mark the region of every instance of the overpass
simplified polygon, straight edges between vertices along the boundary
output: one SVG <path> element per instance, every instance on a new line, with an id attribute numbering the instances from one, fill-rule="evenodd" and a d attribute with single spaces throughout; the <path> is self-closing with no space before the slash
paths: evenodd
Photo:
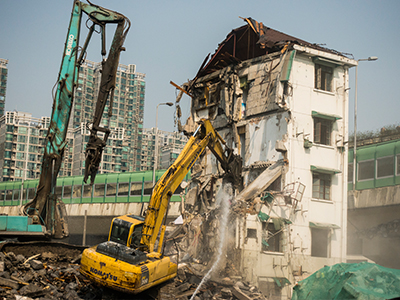
<path id="1" fill-rule="evenodd" d="M 75 244 L 82 244 L 85 224 L 86 224 L 86 245 L 93 245 L 103 241 L 107 238 L 112 218 L 126 214 L 140 215 L 144 213 L 151 196 L 152 188 L 152 171 L 145 171 L 141 172 L 133 172 L 98 174 L 93 185 L 83 183 L 83 176 L 58 177 L 55 192 L 58 198 L 62 200 L 66 207 L 68 218 L 70 236 L 63 241 Z M 0 213 L 12 216 L 20 214 L 21 206 L 32 200 L 35 196 L 38 180 L 0 182 Z M 169 212 L 169 221 L 179 217 L 182 199 L 181 194 L 183 190 L 179 187 L 171 198 Z M 160 178 L 166 170 L 157 170 L 155 178 Z M 184 179 L 189 180 L 190 174 Z"/>

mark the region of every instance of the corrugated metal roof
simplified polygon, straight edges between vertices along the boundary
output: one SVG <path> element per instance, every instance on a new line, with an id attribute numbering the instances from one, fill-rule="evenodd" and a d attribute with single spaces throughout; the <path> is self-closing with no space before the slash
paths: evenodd
<path id="1" fill-rule="evenodd" d="M 227 36 L 225 40 L 220 43 L 217 49 L 210 59 L 206 58 L 198 72 L 196 78 L 206 75 L 232 64 L 238 63 L 245 60 L 255 58 L 266 54 L 280 51 L 286 47 L 295 44 L 308 47 L 325 52 L 345 56 L 337 51 L 325 48 L 294 37 L 265 26 L 261 23 L 251 18 L 241 18 L 248 24 L 232 30 Z"/>

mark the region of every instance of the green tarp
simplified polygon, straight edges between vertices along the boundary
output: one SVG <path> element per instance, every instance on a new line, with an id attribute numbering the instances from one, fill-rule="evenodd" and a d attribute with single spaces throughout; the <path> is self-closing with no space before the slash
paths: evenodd
<path id="1" fill-rule="evenodd" d="M 325 267 L 314 273 L 304 280 L 300 281 L 293 289 L 293 293 L 292 300 L 333 299 L 350 299 L 369 300 L 392 299 L 400 297 L 400 270 L 386 268 L 372 263 L 362 262 L 364 263 L 353 264 L 343 263 Z"/>
<path id="2" fill-rule="evenodd" d="M 265 222 L 270 218 L 270 216 L 260 211 L 259 210 L 258 217 L 260 220 L 260 221 Z"/>

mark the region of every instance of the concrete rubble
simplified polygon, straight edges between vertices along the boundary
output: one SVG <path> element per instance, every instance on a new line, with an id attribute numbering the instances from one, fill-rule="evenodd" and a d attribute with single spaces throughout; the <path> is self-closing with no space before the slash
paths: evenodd
<path id="1" fill-rule="evenodd" d="M 226 277 L 219 280 L 210 280 L 203 284 L 200 290 L 194 298 L 195 300 L 216 299 L 260 300 L 267 299 L 259 292 L 257 288 L 246 282 L 241 281 L 241 276 L 233 276 L 231 277 Z M 181 300 L 190 299 L 194 293 L 195 290 L 200 283 L 203 277 L 199 274 L 203 273 L 195 270 L 200 268 L 197 264 L 185 264 L 180 265 L 177 278 L 175 280 L 175 293 L 176 299 Z M 162 288 L 159 293 L 162 294 L 163 290 Z"/>
<path id="2" fill-rule="evenodd" d="M 0 255 L 0 297 L 7 299 L 27 300 L 32 299 L 88 299 L 85 295 L 90 294 L 91 287 L 89 281 L 79 274 L 79 262 L 81 253 L 81 249 L 65 248 L 59 247 L 58 251 L 52 251 L 53 247 L 37 246 L 33 244 L 21 245 L 18 244 L 14 246 L 11 242 L 11 247 L 13 251 L 8 251 L 7 246 L 2 248 Z M 47 251 L 33 254 L 32 253 L 37 252 L 39 248 Z M 31 255 L 29 258 L 26 254 Z"/>
<path id="3" fill-rule="evenodd" d="M 123 294 L 110 290 L 95 286 L 79 273 L 79 261 L 83 247 L 74 247 L 70 245 L 66 247 L 61 243 L 52 243 L 48 245 L 41 243 L 36 247 L 36 243 L 11 243 L 2 245 L 0 255 L 0 295 L 1 299 L 23 300 L 38 299 L 42 300 L 61 299 L 130 299 L 131 295 Z M 163 285 L 149 291 L 145 294 L 136 299 L 189 299 L 201 281 L 207 269 L 207 263 L 194 259 L 180 264 L 177 277 Z M 254 286 L 242 281 L 240 276 L 232 276 L 209 279 L 201 288 L 194 299 L 198 300 L 205 299 L 221 299 L 258 300 L 266 299 Z M 184 225 L 179 225 L 172 228 L 169 233 L 183 237 Z"/>

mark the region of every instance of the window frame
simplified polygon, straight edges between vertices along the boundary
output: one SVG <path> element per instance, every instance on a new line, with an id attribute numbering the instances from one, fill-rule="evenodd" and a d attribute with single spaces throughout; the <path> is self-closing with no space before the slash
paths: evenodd
<path id="1" fill-rule="evenodd" d="M 314 228 L 310 227 L 311 235 L 311 256 L 314 257 L 327 258 L 331 258 L 331 246 L 332 234 L 332 230 L 327 228 L 328 229 L 322 228 Z M 315 251 L 313 254 L 313 250 L 316 247 L 321 245 L 321 241 L 320 240 L 316 241 L 314 236 L 318 233 L 320 234 L 323 232 L 327 233 L 326 234 L 326 256 L 315 255 Z"/>
<path id="2" fill-rule="evenodd" d="M 275 225 L 271 218 L 270 220 L 266 222 L 262 222 L 262 234 L 263 232 L 262 240 L 264 240 L 268 243 L 272 238 L 273 244 L 273 246 L 267 246 L 270 247 L 274 247 L 274 249 L 264 249 L 265 245 L 261 244 L 262 253 L 263 252 L 283 253 L 283 237 L 284 239 L 283 232 L 284 224 L 281 224 L 281 228 L 277 229 L 276 230 Z M 271 231 L 272 236 L 270 236 L 266 241 L 264 237 L 265 232 L 266 234 L 270 233 Z"/>
<path id="3" fill-rule="evenodd" d="M 330 64 L 327 64 L 319 62 L 315 62 L 314 65 L 314 88 L 319 91 L 330 92 L 328 93 L 333 93 L 334 74 L 335 66 Z M 330 77 L 331 78 L 327 78 L 328 73 Z"/>
<path id="4" fill-rule="evenodd" d="M 312 172 L 312 199 L 313 199 L 332 202 L 332 174 L 327 174 L 319 172 L 315 172 Z M 325 181 L 324 182 L 328 180 L 329 178 L 329 188 L 328 195 L 328 199 L 324 198 L 326 197 L 326 188 L 328 185 L 324 185 L 323 198 L 320 198 L 321 192 L 321 179 Z M 314 191 L 315 183 L 314 185 L 315 180 L 315 177 L 318 177 L 319 181 L 318 188 L 319 186 L 318 193 L 318 197 L 315 197 Z"/>
<path id="5" fill-rule="evenodd" d="M 376 179 L 393 178 L 391 177 L 395 176 L 395 171 L 393 166 L 395 163 L 395 159 L 394 155 L 387 155 L 389 156 L 385 156 L 377 158 L 376 157 L 376 162 L 375 173 Z M 391 158 L 391 164 L 390 164 L 392 167 L 391 172 L 393 172 L 389 175 L 379 176 L 379 160 L 387 159 L 390 158 Z"/>
<path id="6" fill-rule="evenodd" d="M 356 181 L 359 182 L 363 182 L 368 181 L 375 180 L 376 172 L 376 166 L 375 159 L 373 158 L 371 159 L 364 160 L 360 161 L 357 161 L 357 168 L 356 173 L 357 171 L 356 177 Z M 373 178 L 370 178 L 360 179 L 360 174 L 364 174 L 366 172 L 360 172 L 361 168 L 360 169 L 360 164 L 364 164 L 362 163 L 371 163 L 373 164 L 372 177 Z"/>
<path id="7" fill-rule="evenodd" d="M 313 143 L 317 145 L 319 145 L 332 146 L 332 142 L 333 126 L 334 121 L 328 119 L 317 117 L 313 117 Z M 322 130 L 326 131 L 322 137 Z M 318 131 L 319 129 L 319 133 L 315 133 Z M 322 140 L 321 142 L 322 138 L 324 138 L 323 141 Z"/>

